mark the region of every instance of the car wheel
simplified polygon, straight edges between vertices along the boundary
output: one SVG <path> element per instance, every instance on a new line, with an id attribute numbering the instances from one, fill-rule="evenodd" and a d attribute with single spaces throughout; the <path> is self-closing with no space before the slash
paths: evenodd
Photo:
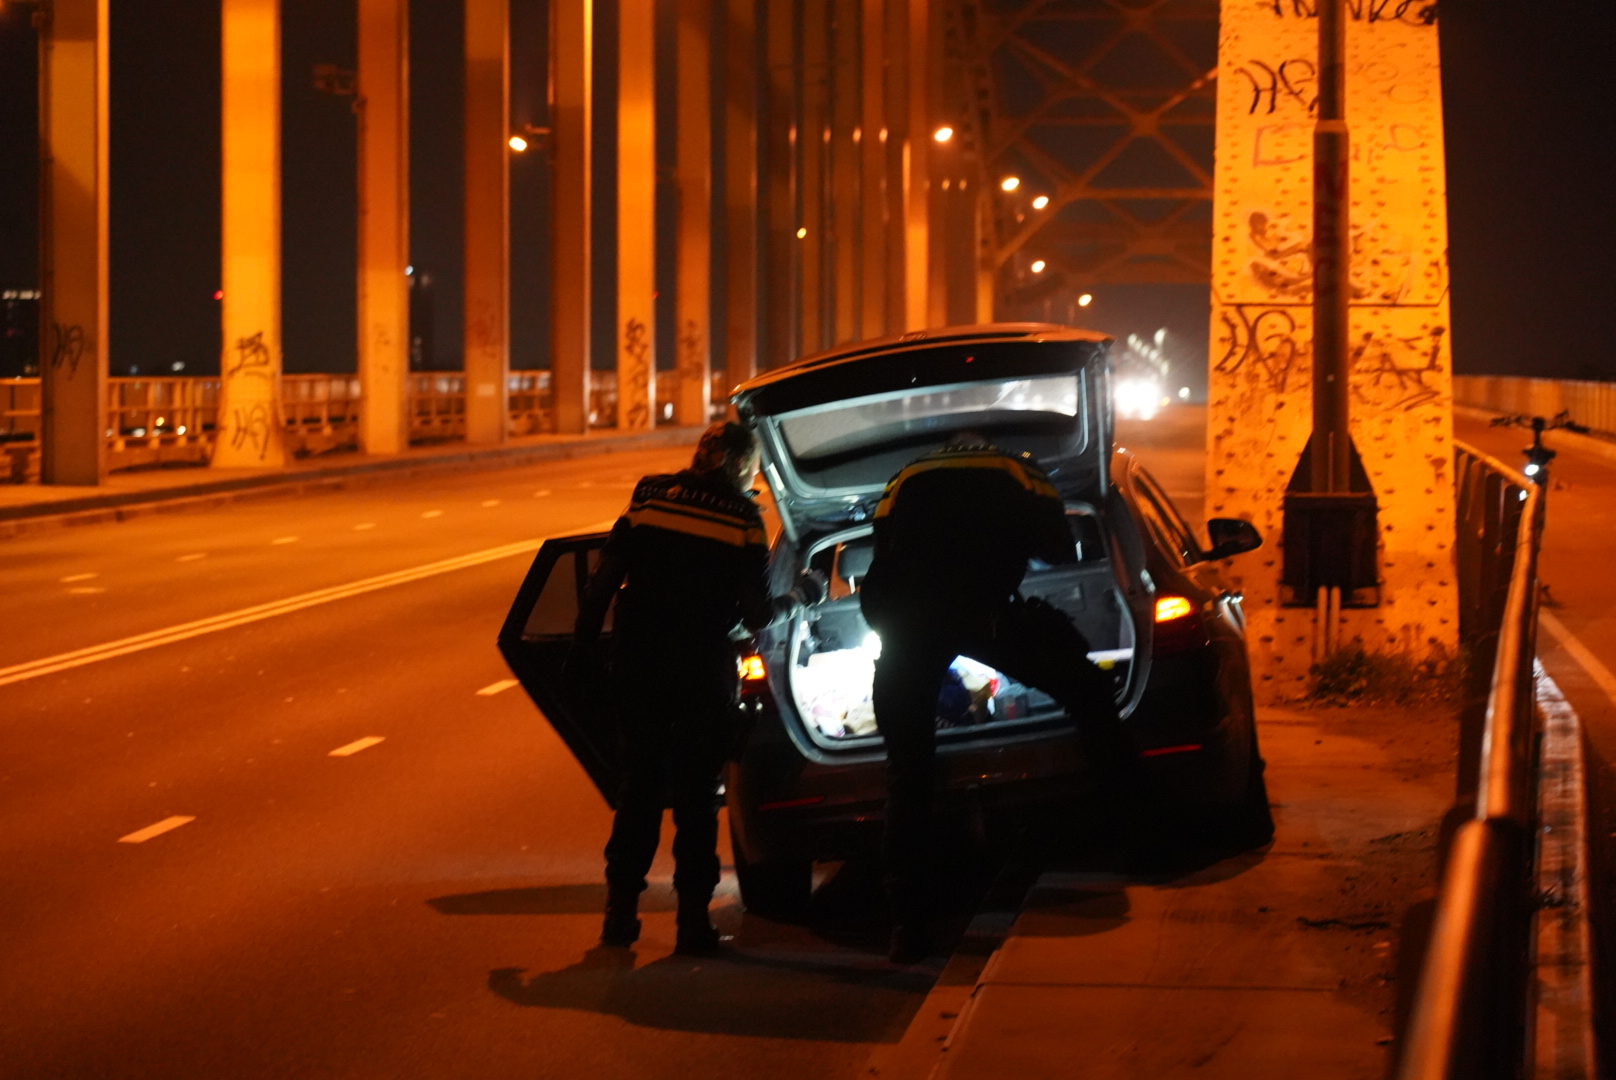
<path id="1" fill-rule="evenodd" d="M 1259 751 L 1254 724 L 1248 742 L 1247 776 L 1243 793 L 1239 801 L 1224 808 L 1219 816 L 1219 839 L 1225 843 L 1244 849 L 1259 847 L 1273 840 L 1274 827 L 1264 775 L 1265 765 Z"/>
<path id="2" fill-rule="evenodd" d="M 739 844 L 733 844 L 735 872 L 743 904 L 746 910 L 765 917 L 790 919 L 801 916 L 806 909 L 812 888 L 812 859 L 784 859 L 755 863 L 746 859 Z"/>

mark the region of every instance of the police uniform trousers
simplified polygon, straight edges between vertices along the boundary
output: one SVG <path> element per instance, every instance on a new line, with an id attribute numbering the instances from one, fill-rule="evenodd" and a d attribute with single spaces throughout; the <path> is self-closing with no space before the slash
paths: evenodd
<path id="1" fill-rule="evenodd" d="M 907 612 L 894 611 L 880 626 L 881 652 L 875 664 L 872 702 L 877 726 L 885 742 L 888 793 L 883 853 L 895 918 L 904 923 L 928 917 L 933 857 L 932 807 L 936 786 L 936 722 L 939 694 L 954 657 L 968 656 L 1054 698 L 1075 722 L 1085 755 L 1095 768 L 1103 793 L 1139 784 L 1141 773 L 1137 755 L 1116 711 L 1112 678 L 1087 661 L 1088 642 L 1066 614 L 1040 600 L 1016 597 L 1001 603 L 949 611 L 932 604 L 910 606 Z"/>
<path id="2" fill-rule="evenodd" d="M 664 807 L 671 807 L 674 821 L 675 887 L 683 900 L 707 902 L 720 880 L 720 862 L 717 851 L 718 781 L 732 739 L 736 678 L 734 655 L 728 648 L 705 655 L 672 651 L 665 640 L 657 646 L 618 648 L 614 664 L 619 730 L 626 767 L 611 835 L 605 849 L 607 884 L 614 894 L 636 895 L 643 890 L 658 845 Z"/>

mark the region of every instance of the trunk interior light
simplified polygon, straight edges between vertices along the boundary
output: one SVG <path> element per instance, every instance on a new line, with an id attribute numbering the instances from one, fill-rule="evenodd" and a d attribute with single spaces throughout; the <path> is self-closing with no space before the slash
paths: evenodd
<path id="1" fill-rule="evenodd" d="M 746 681 L 757 681 L 766 679 L 766 670 L 763 659 L 759 654 L 752 654 L 743 658 L 740 662 L 740 670 L 741 678 Z"/>
<path id="2" fill-rule="evenodd" d="M 1154 617 L 1155 622 L 1162 623 L 1182 618 L 1193 613 L 1194 606 L 1189 599 L 1179 596 L 1164 596 L 1157 599 L 1155 604 Z"/>

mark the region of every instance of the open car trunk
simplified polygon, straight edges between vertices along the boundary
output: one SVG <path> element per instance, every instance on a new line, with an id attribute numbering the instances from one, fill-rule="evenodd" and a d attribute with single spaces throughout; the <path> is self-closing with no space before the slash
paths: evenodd
<path id="1" fill-rule="evenodd" d="M 795 614 L 788 631 L 786 682 L 791 703 L 808 737 L 823 749 L 854 749 L 877 739 L 870 689 L 881 642 L 862 617 L 857 593 L 871 557 L 872 535 L 867 525 L 828 536 L 812 545 L 808 564 L 826 574 L 830 584 L 826 602 Z M 1119 703 L 1127 697 L 1134 674 L 1134 621 L 1114 575 L 1112 562 L 1097 519 L 1088 507 L 1072 507 L 1068 514 L 1079 559 L 1075 564 L 1031 568 L 1020 590 L 1024 596 L 1042 598 L 1070 615 L 1091 645 L 1088 658 L 1113 674 Z M 968 657 L 955 658 L 938 702 L 938 731 L 965 738 L 1061 719 L 1063 712 L 1048 696 Z"/>
<path id="2" fill-rule="evenodd" d="M 1096 505 L 1103 503 L 1112 438 L 1106 337 L 1049 325 L 982 326 L 972 333 L 915 335 L 797 362 L 741 385 L 734 394 L 738 414 L 759 435 L 766 472 L 787 536 L 795 542 L 870 519 L 886 482 L 908 463 L 968 431 L 986 436 L 1003 449 L 1033 455 L 1065 499 Z"/>

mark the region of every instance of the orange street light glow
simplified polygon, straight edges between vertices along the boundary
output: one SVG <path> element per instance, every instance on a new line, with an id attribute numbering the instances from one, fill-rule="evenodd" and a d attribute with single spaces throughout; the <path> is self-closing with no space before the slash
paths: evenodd
<path id="1" fill-rule="evenodd" d="M 1080 307 L 1088 307 L 1093 301 L 1093 295 L 1086 293 L 1079 296 L 1077 302 Z"/>
<path id="2" fill-rule="evenodd" d="M 934 133 L 934 140 L 939 143 L 946 143 L 953 137 L 954 131 L 950 126 L 940 126 Z"/>
<path id="3" fill-rule="evenodd" d="M 807 235 L 807 231 L 806 227 L 799 227 L 796 233 L 797 239 L 804 239 Z"/>
<path id="4" fill-rule="evenodd" d="M 526 139 L 519 135 L 513 135 L 508 139 L 508 144 L 513 151 L 522 152 L 528 148 L 528 144 Z"/>
<path id="5" fill-rule="evenodd" d="M 1006 192 L 1011 192 L 1017 189 L 1020 184 L 1020 179 L 1015 176 L 1007 176 L 1001 180 L 1001 189 Z"/>
<path id="6" fill-rule="evenodd" d="M 1033 199 L 1032 203 L 1033 209 L 1042 210 L 1049 204 L 1049 197 L 1046 195 L 1039 195 Z"/>
<path id="7" fill-rule="evenodd" d="M 1045 261 L 1040 259 L 1033 262 L 1030 268 L 1033 273 L 1042 273 L 1046 266 Z"/>

